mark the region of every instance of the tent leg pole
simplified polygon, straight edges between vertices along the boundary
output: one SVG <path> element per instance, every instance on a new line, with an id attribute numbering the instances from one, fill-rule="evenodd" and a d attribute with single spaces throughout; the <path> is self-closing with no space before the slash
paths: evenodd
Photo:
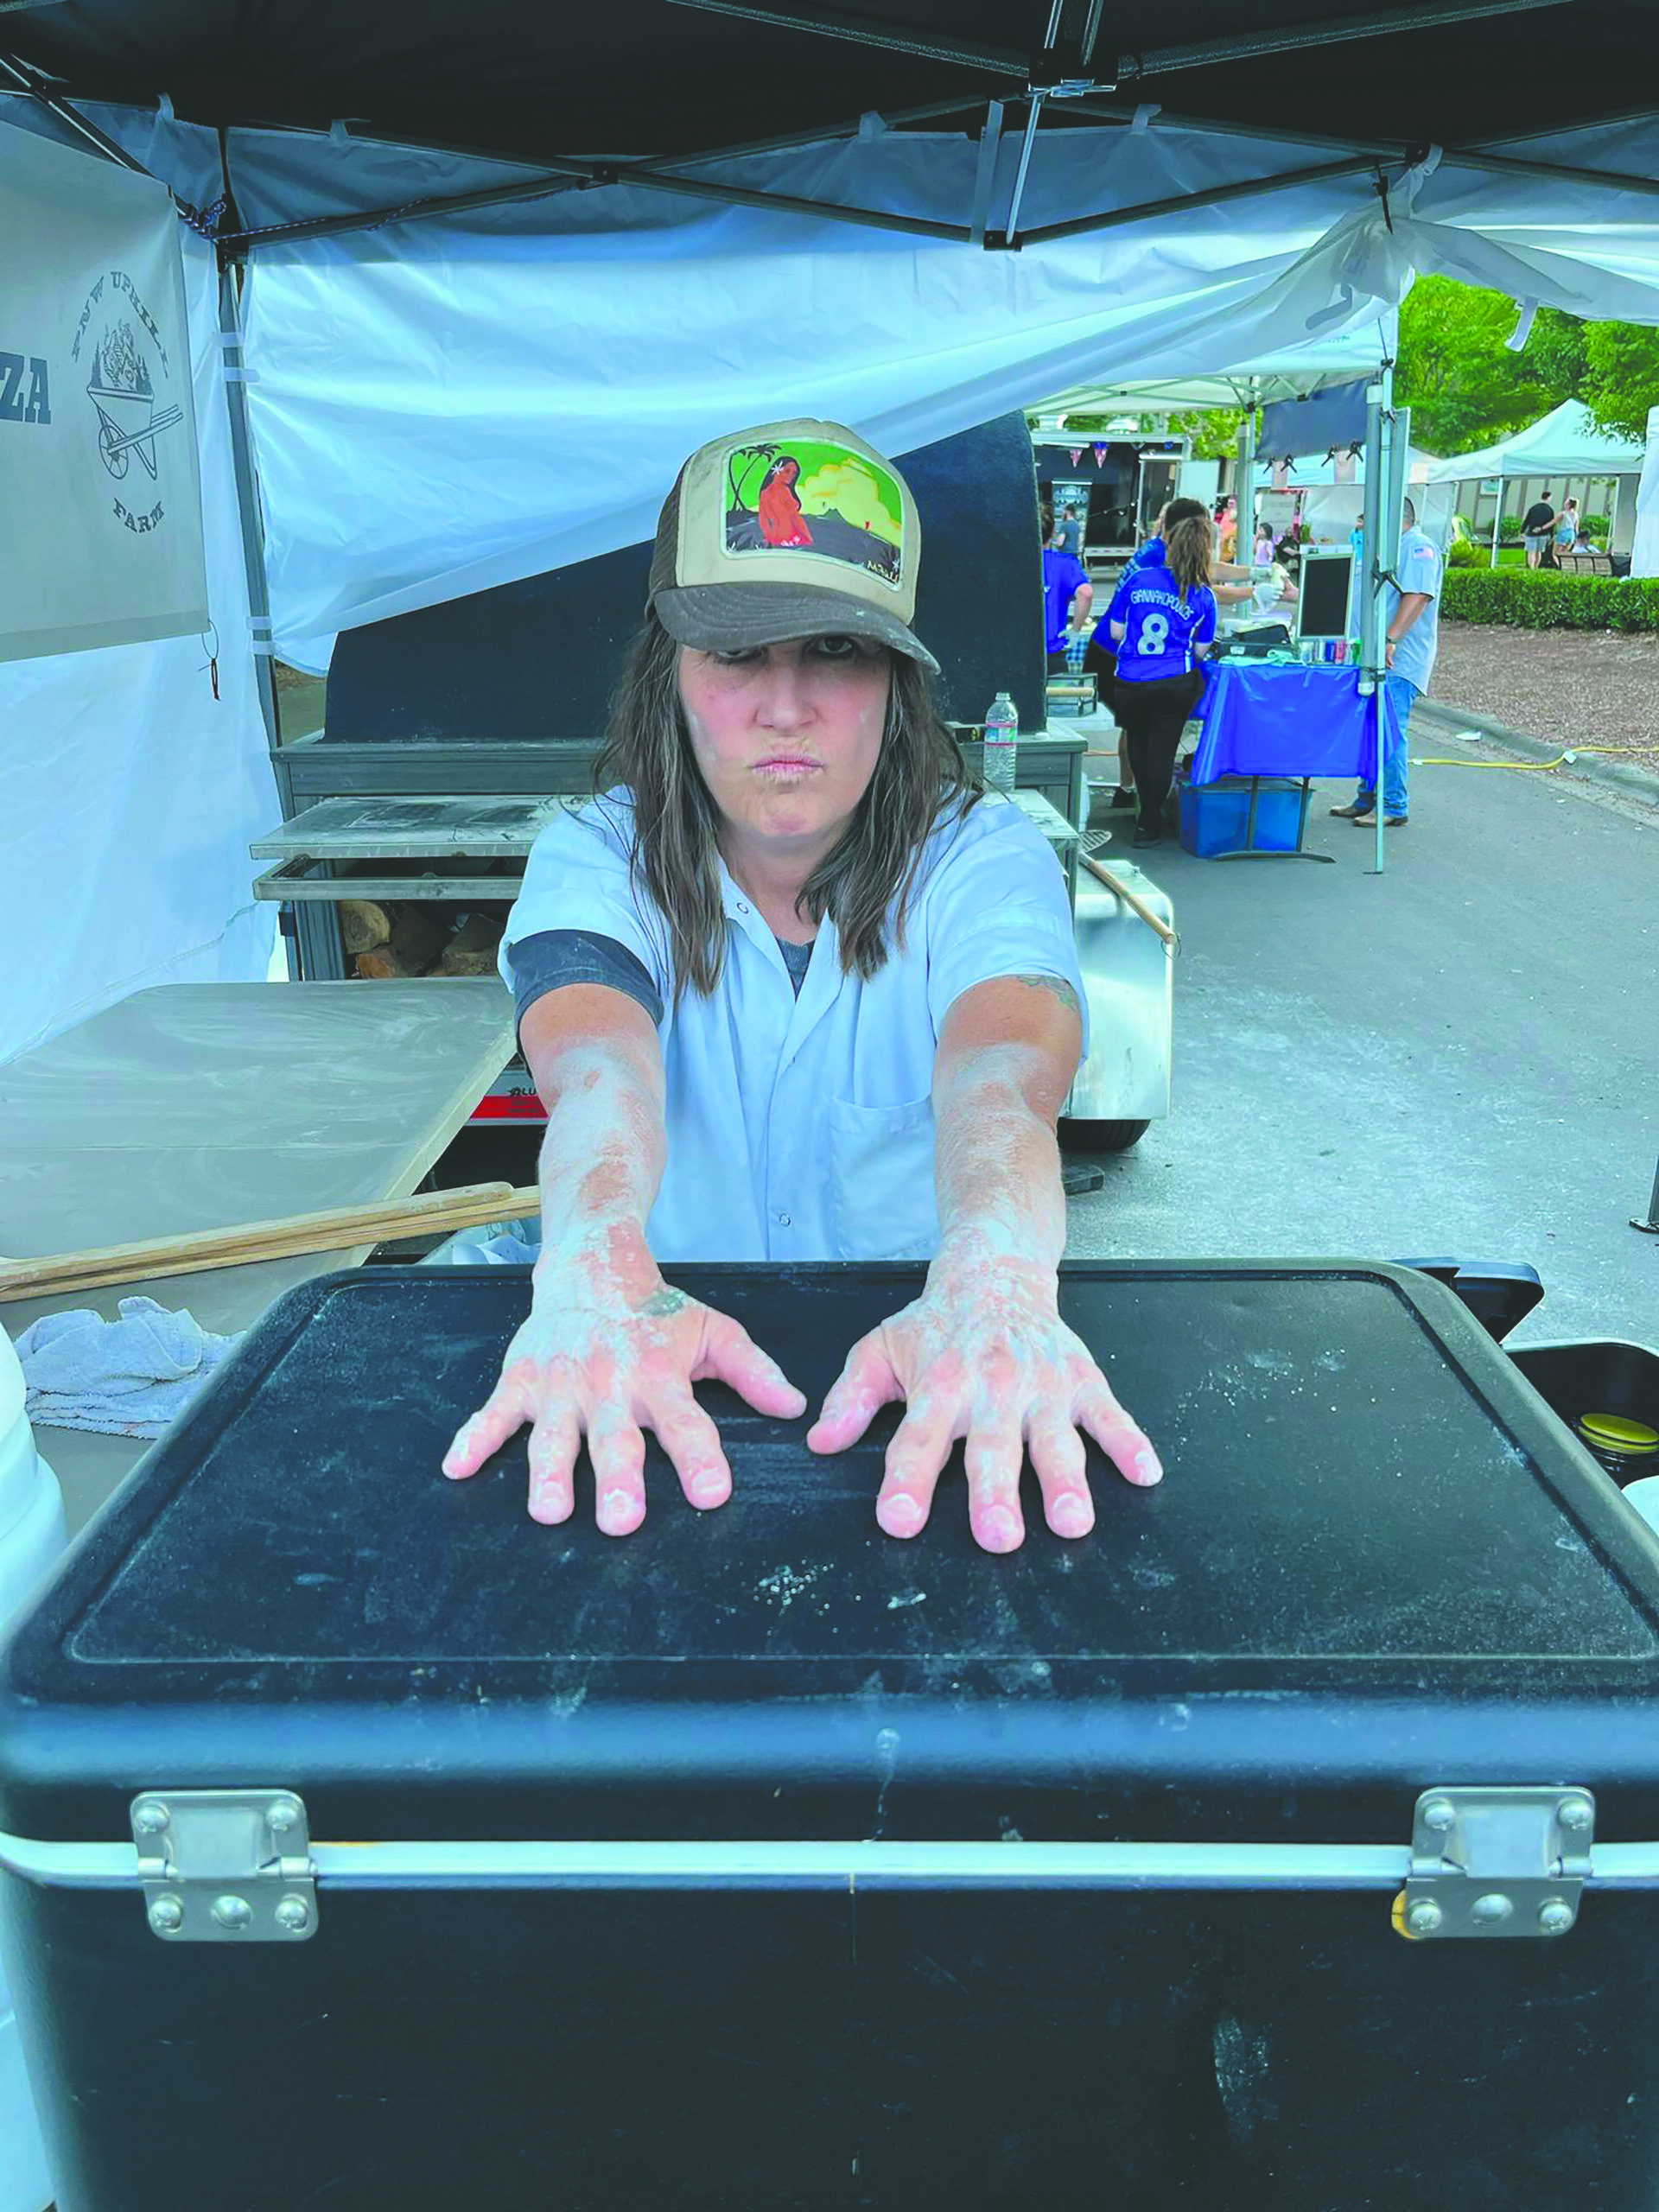
<path id="1" fill-rule="evenodd" d="M 1388 512 L 1396 438 L 1403 434 L 1395 414 L 1393 364 L 1386 361 L 1368 395 L 1365 484 L 1362 542 L 1367 570 L 1361 593 L 1360 681 L 1373 685 L 1376 739 L 1375 785 L 1375 874 L 1382 875 L 1385 866 L 1388 593 L 1398 553 L 1398 516 Z"/>
<path id="2" fill-rule="evenodd" d="M 250 611 L 256 684 L 278 795 L 286 820 L 294 811 L 291 778 L 283 756 L 270 633 L 270 605 L 245 384 L 240 376 L 227 376 L 225 386 Z M 297 972 L 311 978 L 340 979 L 345 974 L 337 931 L 327 907 L 307 900 L 294 905 L 295 934 L 284 933 L 291 978 Z M 244 365 L 236 269 L 227 264 L 219 276 L 219 321 L 226 371 Z"/>
<path id="3" fill-rule="evenodd" d="M 247 414 L 245 383 L 239 374 L 227 376 L 225 387 L 231 430 L 234 473 L 253 638 L 257 691 L 270 751 L 276 752 L 280 736 L 272 655 L 270 650 L 270 606 Z M 234 269 L 226 265 L 219 276 L 219 321 L 228 371 L 244 368 L 243 343 Z"/>
<path id="4" fill-rule="evenodd" d="M 1492 528 L 1491 565 L 1494 571 L 1498 564 L 1504 485 L 1504 480 L 1501 475 L 1497 481 L 1497 490 Z"/>

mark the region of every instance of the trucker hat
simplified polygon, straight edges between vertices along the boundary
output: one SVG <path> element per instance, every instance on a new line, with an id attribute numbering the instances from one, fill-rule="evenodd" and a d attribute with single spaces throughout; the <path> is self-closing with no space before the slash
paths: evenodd
<path id="1" fill-rule="evenodd" d="M 938 663 L 912 632 L 921 534 L 912 494 L 897 467 L 849 429 L 835 423 L 802 418 L 731 433 L 704 444 L 684 463 L 659 518 L 646 605 L 679 643 L 706 651 L 739 651 L 800 637 L 842 634 L 879 641 L 938 673 Z"/>

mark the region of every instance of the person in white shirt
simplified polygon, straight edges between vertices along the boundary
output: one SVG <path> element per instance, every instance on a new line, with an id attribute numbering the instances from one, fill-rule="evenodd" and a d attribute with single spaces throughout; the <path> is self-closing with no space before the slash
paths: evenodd
<path id="1" fill-rule="evenodd" d="M 1437 652 L 1439 607 L 1444 563 L 1432 541 L 1417 526 L 1414 502 L 1404 500 L 1395 581 L 1390 580 L 1386 622 L 1386 693 L 1393 722 L 1384 747 L 1383 796 L 1386 827 L 1405 827 L 1408 819 L 1408 734 L 1410 716 L 1417 700 L 1428 688 Z M 1331 813 L 1364 827 L 1375 824 L 1376 797 L 1374 777 L 1363 779 L 1352 803 L 1331 808 Z"/>
<path id="2" fill-rule="evenodd" d="M 906 1401 L 875 1510 L 890 1536 L 919 1534 L 953 1442 L 964 1439 L 971 1529 L 982 1547 L 1004 1553 L 1023 1541 L 1019 1481 L 1028 1449 L 1052 1531 L 1082 1536 L 1094 1523 L 1081 1429 L 1137 1484 L 1161 1478 L 1157 1455 L 1057 1308 L 1065 1207 L 1054 1125 L 1086 1045 L 1081 980 L 1065 880 L 1046 842 L 1018 808 L 969 776 L 937 711 L 927 678 L 938 665 L 911 629 L 921 537 L 910 491 L 894 466 L 839 424 L 796 420 L 718 438 L 688 460 L 661 514 L 647 602 L 587 806 L 558 817 L 538 836 L 502 945 L 502 972 L 518 996 L 521 1045 L 550 1117 L 541 1160 L 543 1246 L 532 1273 L 532 1303 L 488 1402 L 457 1433 L 443 1469 L 464 1479 L 528 1421 L 531 1516 L 556 1523 L 574 1512 L 574 1467 L 586 1435 L 601 1530 L 625 1535 L 645 1517 L 644 1430 L 654 1431 L 694 1507 L 721 1505 L 732 1483 L 717 1432 L 691 1385 L 717 1378 L 780 1421 L 799 1418 L 806 1401 L 734 1320 L 665 1284 L 660 1262 L 927 1258 L 924 1294 L 853 1347 L 805 1441 L 820 1453 L 851 1446 L 886 1402 Z"/>

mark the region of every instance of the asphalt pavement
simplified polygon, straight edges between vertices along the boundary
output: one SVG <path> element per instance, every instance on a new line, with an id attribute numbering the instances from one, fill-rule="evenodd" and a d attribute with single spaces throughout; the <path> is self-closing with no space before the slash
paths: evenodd
<path id="1" fill-rule="evenodd" d="M 1319 786 L 1307 842 L 1337 861 L 1200 861 L 1171 842 L 1135 858 L 1172 897 L 1181 941 L 1175 980 L 1173 1110 L 1131 1152 L 1106 1161 L 1104 1188 L 1071 1201 L 1068 1255 L 1427 1257 L 1527 1262 L 1542 1276 L 1546 1300 L 1510 1341 L 1621 1336 L 1659 1346 L 1659 1241 L 1627 1225 L 1647 1210 L 1659 1146 L 1659 809 L 1564 772 L 1464 765 L 1413 767 L 1409 825 L 1389 836 L 1384 874 L 1374 874 L 1374 836 L 1327 815 L 1349 788 Z M 1491 746 L 1459 744 L 1428 727 L 1413 733 L 1412 753 L 1496 764 L 1505 757 Z M 1102 858 L 1128 846 L 1128 816 L 1094 814 L 1117 834 Z"/>

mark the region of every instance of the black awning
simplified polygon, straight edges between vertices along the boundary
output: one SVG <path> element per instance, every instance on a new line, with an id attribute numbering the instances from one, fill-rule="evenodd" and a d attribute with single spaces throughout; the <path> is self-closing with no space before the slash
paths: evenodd
<path id="1" fill-rule="evenodd" d="M 148 104 L 166 94 L 182 119 L 324 128 L 338 118 L 365 135 L 416 140 L 537 162 L 556 156 L 668 156 L 816 134 L 874 110 L 886 116 L 960 105 L 964 124 L 976 126 L 988 99 L 1013 99 L 1021 125 L 1028 89 L 1090 85 L 1086 100 L 1056 94 L 1043 103 L 1045 123 L 1079 122 L 1090 105 L 1122 114 L 1147 101 L 1181 116 L 1352 145 L 1472 144 L 1607 118 L 1653 101 L 1659 78 L 1659 7 L 1643 0 L 1188 0 L 1169 11 L 1103 0 L 887 0 L 878 14 L 812 5 L 805 0 L 632 0 L 605 9 L 535 0 L 14 0 L 0 11 L 0 50 L 49 75 L 64 98 Z"/>

